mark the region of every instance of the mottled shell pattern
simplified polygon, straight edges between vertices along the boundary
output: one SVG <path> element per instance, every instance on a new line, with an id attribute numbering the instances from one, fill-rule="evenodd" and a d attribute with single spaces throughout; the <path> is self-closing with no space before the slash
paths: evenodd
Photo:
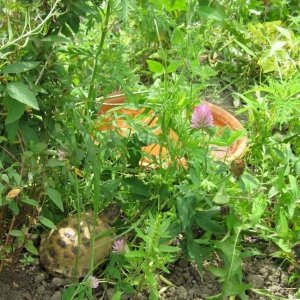
<path id="1" fill-rule="evenodd" d="M 120 212 L 120 206 L 116 204 L 111 204 L 102 212 L 96 220 L 96 224 L 94 228 L 94 215 L 92 211 L 85 212 L 80 217 L 80 221 L 77 215 L 71 216 L 66 218 L 59 223 L 56 230 L 52 230 L 47 234 L 42 237 L 41 243 L 39 251 L 42 264 L 51 274 L 59 275 L 60 274 L 66 277 L 76 277 L 78 278 L 86 276 L 90 270 L 92 254 L 92 236 L 102 234 L 111 228 L 111 224 L 115 222 Z M 114 238 L 114 234 L 95 239 L 94 246 L 95 246 L 94 255 L 94 265 L 96 265 L 109 255 L 112 250 L 112 245 Z"/>

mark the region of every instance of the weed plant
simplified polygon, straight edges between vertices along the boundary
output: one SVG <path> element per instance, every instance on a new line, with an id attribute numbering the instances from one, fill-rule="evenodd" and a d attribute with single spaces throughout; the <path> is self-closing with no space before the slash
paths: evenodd
<path id="1" fill-rule="evenodd" d="M 245 245 L 245 237 L 254 236 L 263 242 L 273 242 L 277 248 L 271 257 L 277 257 L 285 268 L 299 268 L 292 248 L 299 242 L 299 179 L 300 173 L 299 114 L 299 35 L 298 16 L 295 12 L 299 5 L 297 1 L 275 0 L 269 3 L 260 1 L 127 1 L 14 1 L 3 6 L 0 18 L 1 29 L 0 64 L 1 121 L 0 130 L 0 180 L 0 272 L 10 260 L 19 260 L 25 268 L 39 254 L 32 237 L 48 230 L 69 214 L 79 214 L 90 207 L 96 213 L 113 201 L 122 205 L 122 215 L 116 225 L 116 242 L 113 253 L 101 267 L 92 265 L 90 273 L 80 282 L 76 281 L 64 290 L 63 299 L 93 299 L 92 289 L 100 283 L 103 289 L 113 287 L 115 300 L 127 292 L 135 300 L 143 290 L 152 299 L 159 299 L 161 292 L 171 284 L 166 278 L 171 264 L 182 258 L 195 262 L 201 275 L 204 262 L 211 262 L 217 254 L 223 262 L 217 267 L 208 267 L 223 285 L 219 293 L 206 299 L 220 299 L 234 295 L 246 300 L 248 291 L 267 294 L 267 291 L 257 291 L 243 281 L 242 258 L 263 253 L 252 244 Z M 229 146 L 246 133 L 211 127 L 199 130 L 191 128 L 192 113 L 201 98 L 217 99 L 223 90 L 240 101 L 239 113 L 246 115 L 245 127 L 250 140 L 244 158 L 231 162 L 213 157 L 209 145 Z M 108 94 L 119 89 L 126 95 L 125 107 L 145 110 L 136 118 L 128 117 L 114 108 L 110 125 L 116 127 L 121 116 L 130 126 L 122 133 L 112 127 L 107 130 L 98 130 L 107 120 L 107 115 L 98 114 Z M 154 157 L 143 151 L 143 147 L 157 143 L 167 150 Z M 146 126 L 142 119 L 149 115 L 157 121 L 154 127 Z M 298 283 L 299 276 L 293 273 L 290 280 Z M 158 283 L 158 277 L 167 285 L 162 290 Z M 147 158 L 148 166 L 140 165 L 141 158 Z M 299 297 L 299 291 L 295 290 L 294 296 Z M 153 133 L 159 127 L 161 134 Z"/>

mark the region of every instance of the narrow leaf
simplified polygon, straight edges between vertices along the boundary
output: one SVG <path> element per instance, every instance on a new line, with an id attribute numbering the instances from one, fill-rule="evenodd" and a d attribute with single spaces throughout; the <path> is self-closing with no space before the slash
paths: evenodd
<path id="1" fill-rule="evenodd" d="M 62 212 L 64 211 L 63 204 L 61 197 L 61 196 L 55 189 L 51 188 L 47 188 L 46 191 L 46 192 L 49 197 L 53 202 Z"/>
<path id="2" fill-rule="evenodd" d="M 180 218 L 182 222 L 183 231 L 184 230 L 191 226 L 194 220 L 194 216 L 196 208 L 196 201 L 194 197 L 186 197 L 178 196 L 177 199 L 177 205 Z"/>
<path id="3" fill-rule="evenodd" d="M 296 177 L 292 175 L 288 175 L 290 184 L 290 188 L 295 201 L 296 200 L 299 199 L 300 195 L 298 186 Z"/>
<path id="4" fill-rule="evenodd" d="M 267 202 L 265 198 L 264 198 L 259 195 L 254 199 L 252 207 L 252 225 L 254 226 L 259 223 L 261 217 L 263 213 L 264 213 L 267 206 Z"/>
<path id="5" fill-rule="evenodd" d="M 257 59 L 257 58 L 256 54 L 245 45 L 238 41 L 239 40 L 234 40 L 245 52 L 254 58 Z"/>
<path id="6" fill-rule="evenodd" d="M 49 228 L 54 229 L 56 230 L 57 228 L 55 224 L 50 220 L 44 217 L 41 217 L 39 220 L 42 224 Z"/>
<path id="7" fill-rule="evenodd" d="M 275 25 L 273 26 L 285 37 L 290 41 L 292 40 L 291 34 L 290 31 L 282 27 Z"/>
<path id="8" fill-rule="evenodd" d="M 272 46 L 271 51 L 270 49 L 270 54 L 268 55 L 272 56 L 276 53 L 275 52 L 283 48 L 287 42 L 285 41 L 276 41 Z"/>
<path id="9" fill-rule="evenodd" d="M 39 206 L 39 203 L 35 200 L 31 199 L 27 197 L 26 197 L 22 199 L 22 202 L 32 206 L 37 207 Z"/>

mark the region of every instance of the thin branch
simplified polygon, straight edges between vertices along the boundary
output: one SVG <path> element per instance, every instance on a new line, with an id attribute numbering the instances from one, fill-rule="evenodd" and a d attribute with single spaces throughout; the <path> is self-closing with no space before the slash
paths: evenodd
<path id="1" fill-rule="evenodd" d="M 21 40 L 26 38 L 32 35 L 38 34 L 43 28 L 44 24 L 59 11 L 54 11 L 60 0 L 56 0 L 56 1 L 54 4 L 54 5 L 47 16 L 37 27 L 30 31 L 25 34 L 22 34 L 17 38 L 13 40 L 8 42 L 0 48 L 0 50 L 2 50 L 14 44 L 15 44 Z"/>

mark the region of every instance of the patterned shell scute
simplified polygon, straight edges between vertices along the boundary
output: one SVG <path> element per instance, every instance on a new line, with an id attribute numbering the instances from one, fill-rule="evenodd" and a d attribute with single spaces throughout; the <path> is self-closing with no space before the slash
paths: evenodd
<path id="1" fill-rule="evenodd" d="M 57 226 L 57 230 L 52 230 L 46 235 L 42 237 L 40 249 L 40 259 L 45 268 L 51 273 L 56 274 L 58 273 L 67 277 L 74 277 L 76 272 L 78 278 L 87 275 L 91 267 L 92 247 L 92 241 L 91 237 L 94 235 L 96 236 L 106 231 L 111 228 L 107 223 L 103 221 L 98 217 L 96 220 L 96 225 L 94 229 L 94 223 L 93 212 L 89 211 L 81 215 L 79 226 L 78 225 L 78 216 L 71 216 L 61 221 Z M 98 264 L 101 261 L 108 256 L 112 249 L 112 244 L 114 235 L 109 235 L 95 240 L 94 265 Z M 76 260 L 77 262 L 77 274 L 76 271 Z M 78 228 L 80 232 L 78 235 Z"/>

